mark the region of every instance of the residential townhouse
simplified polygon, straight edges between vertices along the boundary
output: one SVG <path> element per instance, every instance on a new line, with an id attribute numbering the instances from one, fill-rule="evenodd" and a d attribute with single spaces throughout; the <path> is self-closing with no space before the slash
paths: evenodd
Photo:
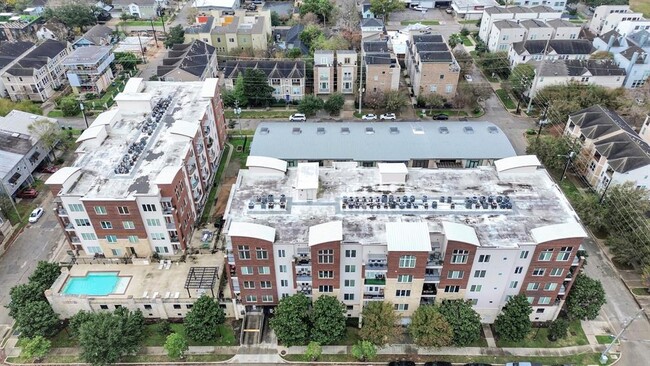
<path id="1" fill-rule="evenodd" d="M 612 30 L 616 30 L 627 35 L 627 32 L 633 30 L 650 29 L 650 20 L 646 20 L 641 13 L 635 12 L 630 9 L 629 5 L 603 5 L 596 7 L 594 14 L 588 26 L 588 30 L 595 35 L 600 35 L 608 32 Z M 624 30 L 623 32 L 617 29 L 620 25 Z"/>
<path id="2" fill-rule="evenodd" d="M 564 132 L 567 136 L 579 140 L 582 144 L 579 156 L 574 159 L 574 165 L 594 189 L 602 192 L 611 184 L 622 184 L 630 181 L 637 187 L 646 189 L 650 187 L 650 147 L 647 142 L 615 112 L 599 105 L 595 105 L 577 112 L 570 115 Z M 643 132 L 643 136 L 647 138 L 647 127 L 649 120 L 645 120 Z"/>
<path id="3" fill-rule="evenodd" d="M 281 26 L 273 27 L 273 41 L 280 49 L 285 50 L 299 49 L 301 53 L 305 55 L 309 53 L 309 49 L 300 39 L 300 35 L 304 29 L 304 25 L 298 24 L 290 27 L 288 26 Z"/>
<path id="4" fill-rule="evenodd" d="M 268 38 L 272 35 L 270 11 L 266 10 L 262 11 L 250 12 L 242 10 L 234 11 L 222 11 L 219 16 L 215 16 L 215 25 L 210 33 L 211 45 L 215 47 L 218 54 L 227 54 L 235 49 L 239 50 L 244 49 L 263 50 L 267 50 L 268 44 Z"/>
<path id="5" fill-rule="evenodd" d="M 483 15 L 484 9 L 492 7 L 496 7 L 500 4 L 494 0 L 452 0 L 451 7 L 456 18 L 467 20 L 478 20 L 482 19 Z"/>
<path id="6" fill-rule="evenodd" d="M 361 17 L 362 19 L 375 18 L 375 16 L 370 9 L 371 5 L 369 0 L 365 0 L 359 5 L 360 9 Z"/>
<path id="7" fill-rule="evenodd" d="M 436 93 L 448 98 L 453 97 L 456 93 L 457 86 L 460 74 L 460 67 L 448 46 L 441 35 L 418 35 L 412 34 L 410 39 L 407 43 L 408 50 L 405 59 L 406 68 L 411 82 L 413 95 L 416 97 Z"/>
<path id="8" fill-rule="evenodd" d="M 237 77 L 244 72 L 248 68 L 261 70 L 267 76 L 269 85 L 274 88 L 273 97 L 277 99 L 282 99 L 288 102 L 302 99 L 305 94 L 306 80 L 306 73 L 304 61 L 292 60 L 278 60 L 258 61 L 252 60 L 248 61 L 238 60 L 236 61 L 226 61 L 224 69 L 224 86 L 226 90 L 232 90 Z"/>
<path id="9" fill-rule="evenodd" d="M 508 53 L 510 64 L 513 67 L 519 64 L 532 61 L 549 60 L 575 60 L 590 59 L 592 53 L 596 51 L 596 49 L 589 40 L 583 39 L 577 39 L 571 40 L 563 39 L 561 40 L 555 39 L 547 41 L 543 40 L 518 42 L 513 44 Z"/>
<path id="10" fill-rule="evenodd" d="M 643 30 L 624 36 L 620 34 L 617 31 L 613 30 L 593 39 L 593 44 L 598 50 L 610 52 L 614 60 L 618 66 L 626 70 L 626 75 L 624 87 L 629 88 L 638 88 L 644 86 L 650 76 L 650 57 L 647 56 L 650 51 L 650 34 L 647 30 Z"/>
<path id="11" fill-rule="evenodd" d="M 622 86 L 626 75 L 626 71 L 610 60 L 586 59 L 588 60 L 572 59 L 570 60 L 556 60 L 539 65 L 537 61 L 532 63 L 536 68 L 537 72 L 529 95 L 533 96 L 540 90 L 549 85 L 558 85 L 570 83 L 575 83 L 587 85 L 592 84 L 602 86 L 608 88 L 618 88 Z"/>
<path id="12" fill-rule="evenodd" d="M 518 6 L 547 6 L 557 11 L 564 12 L 567 4 L 567 0 L 562 0 L 558 1 L 554 0 L 512 0 L 507 4 Z"/>
<path id="13" fill-rule="evenodd" d="M 210 16 L 201 14 L 196 17 L 195 23 L 186 28 L 185 29 L 185 43 L 191 43 L 195 40 L 199 40 L 209 44 L 213 43 L 212 42 L 210 33 L 214 25 L 215 19 L 213 16 Z"/>
<path id="14" fill-rule="evenodd" d="M 218 71 L 217 57 L 215 48 L 200 40 L 195 40 L 190 43 L 174 45 L 168 52 L 167 57 L 163 59 L 162 64 L 157 67 L 157 75 L 160 80 L 169 81 L 202 81 L 211 78 L 216 78 Z"/>
<path id="15" fill-rule="evenodd" d="M 436 304 L 446 299 L 462 299 L 470 301 L 484 323 L 493 323 L 504 304 L 514 295 L 525 294 L 534 309 L 529 319 L 540 322 L 553 320 L 560 311 L 583 261 L 578 252 L 586 235 L 567 200 L 534 156 L 518 156 L 497 161 L 494 168 L 457 170 L 445 169 L 409 169 L 402 163 L 385 163 L 369 168 L 341 165 L 329 168 L 319 167 L 317 163 L 302 163 L 290 168 L 284 161 L 266 157 L 249 156 L 246 170 L 241 170 L 229 197 L 223 230 L 226 246 L 228 284 L 237 316 L 253 311 L 270 311 L 283 298 L 300 292 L 314 300 L 323 295 L 334 296 L 345 304 L 346 315 L 358 318 L 363 307 L 374 301 L 391 301 L 404 325 L 420 304 Z M 522 225 L 510 225 L 513 219 Z"/>
<path id="16" fill-rule="evenodd" d="M 329 51 L 321 50 L 314 51 L 314 73 L 313 71 L 315 85 L 314 90 L 314 94 L 330 94 L 334 92 L 338 92 L 342 94 L 354 94 L 357 75 L 357 55 L 356 51 L 346 50 Z"/>
<path id="17" fill-rule="evenodd" d="M 21 55 L 10 68 L 7 69 L 2 75 L 2 81 L 12 101 L 27 100 L 39 102 L 43 102 L 49 99 L 53 95 L 55 90 L 61 87 L 65 82 L 65 70 L 62 62 L 65 57 L 70 51 L 66 43 L 52 40 L 46 40 L 34 47 L 28 52 Z"/>
<path id="18" fill-rule="evenodd" d="M 545 40 L 553 38 L 554 28 L 545 22 L 537 19 L 527 19 L 520 22 L 520 23 L 526 30 L 526 40 Z"/>
<path id="19" fill-rule="evenodd" d="M 545 21 L 561 18 L 562 12 L 554 10 L 547 6 L 535 6 L 531 7 L 515 6 L 502 7 L 502 6 L 484 8 L 479 31 L 479 38 L 488 43 L 493 27 L 494 23 L 501 20 L 521 21 L 529 19 L 535 19 Z"/>
<path id="20" fill-rule="evenodd" d="M 112 3 L 113 8 L 111 11 L 111 15 L 116 18 L 118 18 L 124 13 L 143 19 L 150 19 L 160 17 L 165 8 L 169 7 L 170 3 L 166 0 L 112 0 L 111 5 Z"/>
<path id="21" fill-rule="evenodd" d="M 396 56 L 389 47 L 387 40 L 378 40 L 376 41 L 370 41 L 362 42 L 362 66 L 364 69 L 362 79 L 365 83 L 365 92 L 385 92 L 393 90 L 398 90 L 401 68 Z"/>
<path id="22" fill-rule="evenodd" d="M 493 52 L 503 51 L 507 51 L 511 46 L 514 43 L 520 42 L 525 40 L 526 30 L 519 22 L 511 20 L 501 20 L 494 22 L 494 23 L 487 42 L 488 49 Z"/>
<path id="23" fill-rule="evenodd" d="M 207 79 L 201 82 L 154 82 L 132 77 L 127 83 L 123 92 L 114 97 L 118 106 L 100 114 L 77 140 L 76 161 L 69 167 L 61 168 L 45 182 L 55 198 L 54 213 L 76 258 L 113 258 L 128 263 L 137 258 L 146 259 L 155 253 L 161 257 L 179 255 L 188 248 L 194 229 L 194 224 L 201 215 L 214 180 L 225 141 L 226 127 L 217 79 Z"/>
<path id="24" fill-rule="evenodd" d="M 335 92 L 335 71 L 336 69 L 334 51 L 316 50 L 314 53 L 314 67 L 313 71 L 314 79 L 314 94 L 330 94 Z"/>
<path id="25" fill-rule="evenodd" d="M 72 44 L 72 47 L 75 48 L 87 46 L 107 46 L 112 44 L 118 39 L 114 34 L 114 30 L 104 25 L 97 24 L 84 33 L 81 37 L 77 38 Z"/>
<path id="26" fill-rule="evenodd" d="M 242 1 L 240 0 L 194 0 L 191 5 L 196 8 L 200 11 L 222 11 L 235 10 L 240 8 Z"/>
<path id="27" fill-rule="evenodd" d="M 375 18 L 361 18 L 361 26 L 362 38 L 366 38 L 375 36 L 385 33 L 385 28 L 384 23 L 381 19 Z"/>
<path id="28" fill-rule="evenodd" d="M 30 42 L 24 42 L 20 41 L 18 42 L 4 42 L 0 43 L 0 76 L 4 75 L 5 71 L 15 64 L 16 60 L 20 59 L 22 55 L 29 51 L 34 47 L 34 43 Z M 0 78 L 0 97 L 8 97 L 8 93 L 1 77 Z"/>
<path id="29" fill-rule="evenodd" d="M 358 56 L 356 51 L 348 50 L 336 50 L 336 69 L 337 91 L 345 95 L 350 94 L 354 94 L 357 92 Z"/>
<path id="30" fill-rule="evenodd" d="M 554 29 L 554 32 L 552 38 L 558 40 L 571 40 L 578 39 L 580 35 L 581 27 L 578 25 L 567 20 L 561 19 L 552 19 L 545 22 Z"/>
<path id="31" fill-rule="evenodd" d="M 66 56 L 62 63 L 69 83 L 75 94 L 86 93 L 100 94 L 106 90 L 114 80 L 114 76 L 111 68 L 111 64 L 115 58 L 112 47 L 108 46 L 88 46 L 75 49 L 70 54 Z"/>

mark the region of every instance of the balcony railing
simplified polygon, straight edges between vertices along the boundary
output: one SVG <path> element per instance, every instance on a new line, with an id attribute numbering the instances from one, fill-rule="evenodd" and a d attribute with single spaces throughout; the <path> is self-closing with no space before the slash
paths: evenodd
<path id="1" fill-rule="evenodd" d="M 384 300 L 385 296 L 382 294 L 364 294 L 363 296 L 364 300 L 378 300 L 376 301 Z"/>
<path id="2" fill-rule="evenodd" d="M 176 230 L 176 227 L 175 222 L 171 221 L 173 222 L 167 222 L 166 225 L 166 229 L 169 230 Z"/>
<path id="3" fill-rule="evenodd" d="M 171 207 L 163 207 L 163 211 L 162 209 L 163 215 L 172 215 L 172 211 L 173 211 Z"/>
<path id="4" fill-rule="evenodd" d="M 566 291 L 566 288 L 563 284 L 560 288 L 559 293 L 558 291 L 558 295 L 564 295 Z"/>
<path id="5" fill-rule="evenodd" d="M 80 239 L 78 237 L 74 236 L 70 238 L 70 241 L 73 243 L 80 243 Z"/>
<path id="6" fill-rule="evenodd" d="M 424 278 L 425 282 L 439 282 L 440 280 L 440 275 L 438 274 L 425 274 Z"/>
<path id="7" fill-rule="evenodd" d="M 58 215 L 61 216 L 68 216 L 67 210 L 65 208 L 59 207 L 57 210 Z"/>
<path id="8" fill-rule="evenodd" d="M 65 230 L 69 230 L 67 231 L 73 230 L 75 229 L 73 224 L 70 222 L 65 225 Z"/>
<path id="9" fill-rule="evenodd" d="M 387 283 L 386 282 L 385 278 L 367 278 L 364 280 L 364 284 L 367 285 L 379 285 L 383 286 Z"/>

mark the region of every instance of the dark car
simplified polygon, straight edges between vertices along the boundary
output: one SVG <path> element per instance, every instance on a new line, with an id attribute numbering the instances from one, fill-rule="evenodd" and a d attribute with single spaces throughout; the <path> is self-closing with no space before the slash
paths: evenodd
<path id="1" fill-rule="evenodd" d="M 445 114 L 436 114 L 438 115 L 434 115 L 433 118 L 435 120 L 448 120 L 449 118 L 449 116 Z"/>
<path id="2" fill-rule="evenodd" d="M 435 361 L 431 362 L 426 362 L 425 361 L 424 366 L 452 366 L 452 364 L 451 362 L 441 361 Z"/>
<path id="3" fill-rule="evenodd" d="M 458 120 L 461 121 L 468 121 L 468 118 L 466 117 L 459 117 Z"/>
<path id="4" fill-rule="evenodd" d="M 40 192 L 35 189 L 31 188 L 25 188 L 17 193 L 16 196 L 18 198 L 28 199 L 32 199 L 38 197 L 39 193 Z"/>
<path id="5" fill-rule="evenodd" d="M 58 169 L 59 168 L 53 165 L 48 165 L 40 168 L 39 171 L 45 173 L 51 173 L 49 174 L 55 173 Z"/>
<path id="6" fill-rule="evenodd" d="M 491 364 L 483 363 L 468 363 L 463 366 L 492 366 Z"/>
<path id="7" fill-rule="evenodd" d="M 389 366 L 415 366 L 415 362 L 411 361 L 392 361 L 394 362 L 389 362 Z"/>

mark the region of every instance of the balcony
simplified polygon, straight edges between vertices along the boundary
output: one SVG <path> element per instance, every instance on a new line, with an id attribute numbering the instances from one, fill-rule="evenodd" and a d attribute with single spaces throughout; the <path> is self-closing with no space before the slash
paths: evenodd
<path id="1" fill-rule="evenodd" d="M 439 282 L 440 280 L 440 273 L 439 271 L 435 271 L 433 272 L 426 272 L 424 276 L 424 281 L 427 282 Z"/>
<path id="2" fill-rule="evenodd" d="M 188 171 L 191 176 L 196 170 L 196 164 L 192 164 L 188 167 Z"/>
<path id="3" fill-rule="evenodd" d="M 173 211 L 172 207 L 163 207 L 162 212 L 164 216 L 171 216 Z"/>
<path id="4" fill-rule="evenodd" d="M 172 222 L 166 222 L 166 229 L 169 230 L 176 230 L 176 227 L 175 222 L 171 221 Z"/>
<path id="5" fill-rule="evenodd" d="M 193 177 L 191 183 L 192 189 L 196 189 L 197 185 L 198 187 L 199 180 L 197 178 Z"/>
<path id="6" fill-rule="evenodd" d="M 58 207 L 57 210 L 57 214 L 60 216 L 68 216 L 67 210 L 66 209 L 62 207 Z"/>
<path id="7" fill-rule="evenodd" d="M 227 256 L 227 260 L 229 264 L 233 264 L 234 266 L 235 260 L 234 255 L 232 253 L 228 253 Z"/>
<path id="8" fill-rule="evenodd" d="M 310 269 L 305 269 L 307 268 L 300 269 L 296 268 L 296 277 L 297 281 L 310 282 L 312 281 L 312 273 Z"/>
<path id="9" fill-rule="evenodd" d="M 180 243 L 179 238 L 177 236 L 173 236 L 171 237 L 170 238 L 170 242 L 173 243 Z"/>
<path id="10" fill-rule="evenodd" d="M 371 262 L 366 265 L 366 270 L 379 271 L 387 271 L 387 264 L 385 261 L 381 262 L 380 262 L 374 261 L 376 262 Z"/>
<path id="11" fill-rule="evenodd" d="M 73 231 L 75 230 L 74 225 L 70 222 L 68 222 L 65 226 L 65 230 L 68 231 Z"/>
<path id="12" fill-rule="evenodd" d="M 368 294 L 364 293 L 363 298 L 365 300 L 371 300 L 380 301 L 384 300 L 385 297 L 384 294 Z"/>
<path id="13" fill-rule="evenodd" d="M 566 291 L 566 287 L 563 285 L 562 285 L 559 290 L 558 295 L 565 295 Z"/>
<path id="14" fill-rule="evenodd" d="M 422 297 L 426 297 L 435 296 L 437 295 L 437 288 L 435 284 L 424 284 L 423 286 L 422 293 Z"/>
<path id="15" fill-rule="evenodd" d="M 311 258 L 307 256 L 303 256 L 299 255 L 295 257 L 295 260 L 296 266 L 310 266 L 311 264 Z"/>
<path id="16" fill-rule="evenodd" d="M 74 236 L 72 236 L 71 238 L 70 236 L 70 241 L 73 243 L 80 243 L 80 239 L 78 237 Z"/>
<path id="17" fill-rule="evenodd" d="M 385 286 L 386 282 L 385 278 L 367 278 L 364 280 L 364 284 L 367 285 L 372 285 Z"/>

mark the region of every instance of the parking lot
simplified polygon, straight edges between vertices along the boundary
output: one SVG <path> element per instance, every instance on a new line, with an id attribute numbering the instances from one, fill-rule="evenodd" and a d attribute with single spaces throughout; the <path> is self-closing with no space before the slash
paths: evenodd
<path id="1" fill-rule="evenodd" d="M 293 13 L 293 2 L 291 1 L 283 2 L 285 1 L 274 1 L 270 2 L 265 3 L 263 8 L 266 10 L 274 11 L 278 13 L 280 15 L 289 15 Z"/>

